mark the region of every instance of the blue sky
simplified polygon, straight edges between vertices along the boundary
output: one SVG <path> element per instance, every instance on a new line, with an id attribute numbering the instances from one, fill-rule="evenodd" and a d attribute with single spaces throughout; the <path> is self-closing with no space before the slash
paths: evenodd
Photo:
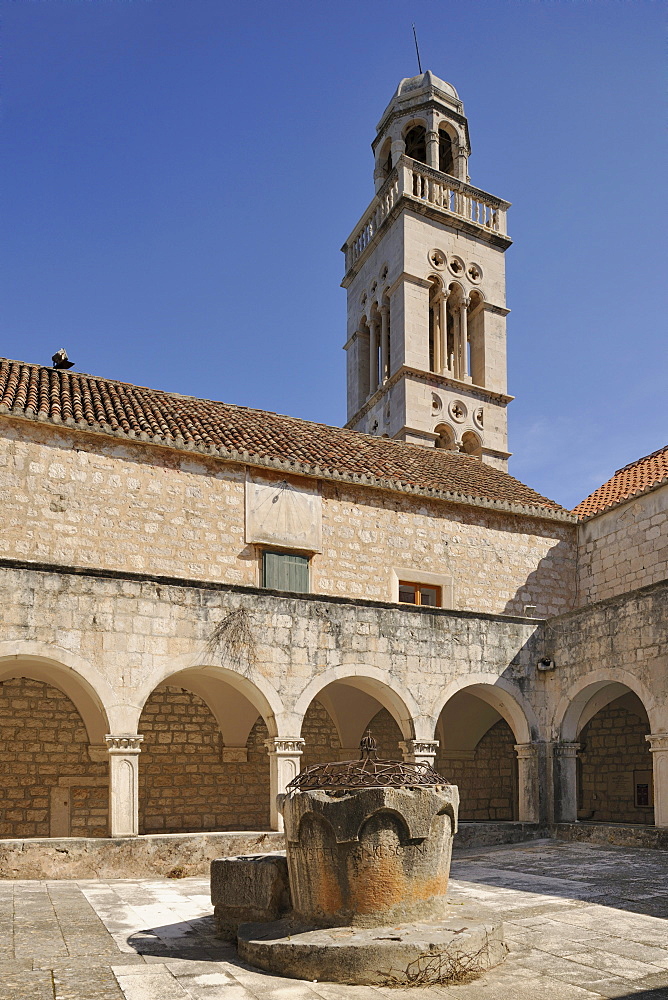
<path id="1" fill-rule="evenodd" d="M 215 0 L 3 0 L 2 12 L 2 213 L 0 354 L 46 364 L 56 349 L 65 346 L 79 371 L 337 424 L 345 422 L 345 298 L 340 247 L 373 195 L 371 138 L 399 79 L 417 72 L 410 22 L 417 25 L 423 65 L 455 85 L 465 104 L 472 137 L 471 183 L 513 202 L 508 227 L 515 244 L 508 252 L 509 364 L 511 473 L 569 508 L 626 463 L 663 445 L 666 437 L 665 6 L 652 0 L 415 0 L 358 0 L 231 3 Z"/>

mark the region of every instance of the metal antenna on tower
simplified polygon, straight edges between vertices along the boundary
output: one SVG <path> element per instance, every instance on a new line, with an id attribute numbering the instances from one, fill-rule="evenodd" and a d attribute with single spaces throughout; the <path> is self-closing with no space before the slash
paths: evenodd
<path id="1" fill-rule="evenodd" d="M 420 74 L 422 74 L 422 69 L 420 56 L 417 37 L 416 32 L 415 24 L 413 22 L 412 26 L 414 37 L 416 51 L 419 71 Z"/>

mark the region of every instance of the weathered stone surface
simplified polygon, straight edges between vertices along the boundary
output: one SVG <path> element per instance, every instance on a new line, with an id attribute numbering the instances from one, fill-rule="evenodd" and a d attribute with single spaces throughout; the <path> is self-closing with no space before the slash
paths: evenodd
<path id="1" fill-rule="evenodd" d="M 150 875 L 179 877 L 208 874 L 210 862 L 221 855 L 274 851 L 283 847 L 283 835 L 276 833 L 230 833 L 178 834 L 129 838 L 78 838 L 19 840 L 0 841 L 0 878 L 19 879 L 54 879 L 146 877 Z"/>
<path id="2" fill-rule="evenodd" d="M 497 845 L 519 843 L 544 838 L 550 836 L 549 828 L 545 825 L 534 823 L 510 822 L 459 822 L 458 829 L 453 845 L 453 850 L 474 848 Z"/>
<path id="3" fill-rule="evenodd" d="M 560 840 L 626 847 L 668 850 L 668 829 L 632 824 L 576 823 L 561 823 L 550 825 L 550 836 Z"/>
<path id="4" fill-rule="evenodd" d="M 446 895 L 453 836 L 457 826 L 458 787 L 446 785 L 437 787 L 395 788 L 368 788 L 351 791 L 291 791 L 282 799 L 281 806 L 285 822 L 287 855 L 294 910 L 300 918 L 319 926 L 347 925 L 374 926 L 412 920 L 440 919 L 447 912 Z"/>
<path id="5" fill-rule="evenodd" d="M 289 911 L 291 905 L 287 864 L 285 853 L 271 853 L 214 859 L 211 863 L 211 896 L 219 936 L 233 940 L 240 922 L 273 921 Z"/>
<path id="6" fill-rule="evenodd" d="M 481 971 L 498 965 L 508 952 L 503 940 L 503 925 L 499 917 L 472 902 L 465 906 L 458 906 L 456 915 L 437 923 L 407 923 L 375 928 L 343 927 L 303 930 L 289 918 L 270 924 L 242 924 L 239 929 L 238 948 L 240 957 L 261 969 L 293 978 L 354 984 L 383 984 L 392 979 L 408 983 L 409 966 L 426 956 L 442 960 L 430 964 L 435 966 L 475 964 Z"/>

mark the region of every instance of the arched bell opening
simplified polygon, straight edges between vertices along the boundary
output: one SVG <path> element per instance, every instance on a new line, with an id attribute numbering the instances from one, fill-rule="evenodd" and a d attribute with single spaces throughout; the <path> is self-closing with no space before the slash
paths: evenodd
<path id="1" fill-rule="evenodd" d="M 414 125 L 408 131 L 405 136 L 405 154 L 409 157 L 422 163 L 427 163 L 426 134 L 426 128 L 422 125 Z"/>
<path id="2" fill-rule="evenodd" d="M 455 150 L 456 140 L 444 125 L 440 125 L 438 130 L 439 150 L 439 170 L 452 176 L 455 174 Z"/>
<path id="3" fill-rule="evenodd" d="M 383 182 L 388 178 L 392 170 L 392 140 L 388 137 L 382 145 L 378 158 L 378 166 L 380 177 Z"/>

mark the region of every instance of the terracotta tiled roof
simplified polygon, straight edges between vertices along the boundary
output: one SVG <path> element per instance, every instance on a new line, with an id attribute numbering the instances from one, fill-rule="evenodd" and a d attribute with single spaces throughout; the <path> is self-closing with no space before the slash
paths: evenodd
<path id="1" fill-rule="evenodd" d="M 573 511 L 579 518 L 585 518 L 603 511 L 652 487 L 668 481 L 668 445 L 649 455 L 639 459 L 616 471 L 612 477 L 578 505 Z"/>
<path id="2" fill-rule="evenodd" d="M 556 503 L 542 496 L 509 475 L 466 455 L 416 446 L 263 411 L 170 393 L 77 373 L 0 359 L 0 412 L 113 435 L 197 450 L 247 463 L 274 467 L 290 471 L 424 493 L 501 507 L 532 508 L 535 513 L 568 518 L 572 516 Z"/>

